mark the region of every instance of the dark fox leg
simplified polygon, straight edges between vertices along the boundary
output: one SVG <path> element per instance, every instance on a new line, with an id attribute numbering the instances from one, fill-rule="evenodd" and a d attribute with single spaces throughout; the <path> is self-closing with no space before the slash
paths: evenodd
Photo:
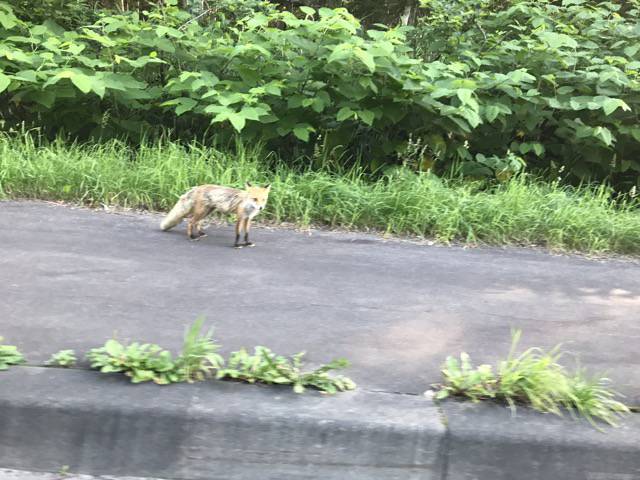
<path id="1" fill-rule="evenodd" d="M 205 207 L 197 207 L 194 211 L 187 228 L 187 233 L 190 239 L 195 239 L 199 238 L 202 234 L 199 227 L 199 223 L 205 218 L 209 211 L 209 209 Z M 197 232 L 194 235 L 194 226 Z"/>
<path id="2" fill-rule="evenodd" d="M 242 246 L 239 242 L 242 229 L 243 218 L 238 217 L 236 224 L 235 230 L 236 234 L 234 246 L 236 248 L 242 248 Z"/>
<path id="3" fill-rule="evenodd" d="M 214 209 L 215 208 L 210 208 L 205 215 L 202 220 L 199 221 L 197 225 L 197 231 L 200 236 L 206 236 L 206 232 L 203 229 L 202 225 L 206 217 L 212 213 Z"/>
<path id="4" fill-rule="evenodd" d="M 254 243 L 250 242 L 249 239 L 249 235 L 251 220 L 250 218 L 246 218 L 244 222 L 244 229 L 245 233 L 244 237 L 245 245 L 250 247 L 254 247 Z"/>

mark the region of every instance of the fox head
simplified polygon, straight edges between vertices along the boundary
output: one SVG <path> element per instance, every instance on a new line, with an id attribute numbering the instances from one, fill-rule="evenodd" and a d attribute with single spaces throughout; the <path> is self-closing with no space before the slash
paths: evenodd
<path id="1" fill-rule="evenodd" d="M 262 187 L 254 186 L 250 183 L 247 183 L 245 189 L 247 196 L 248 200 L 254 204 L 258 209 L 259 211 L 263 210 L 266 205 L 271 186 Z"/>

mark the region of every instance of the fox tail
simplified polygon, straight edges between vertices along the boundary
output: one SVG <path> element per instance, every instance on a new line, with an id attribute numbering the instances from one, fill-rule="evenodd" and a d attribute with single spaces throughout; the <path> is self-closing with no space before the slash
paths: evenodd
<path id="1" fill-rule="evenodd" d="M 170 229 L 180 223 L 183 218 L 189 214 L 193 206 L 193 199 L 189 192 L 181 197 L 175 205 L 163 220 L 160 225 L 160 228 L 165 231 Z"/>

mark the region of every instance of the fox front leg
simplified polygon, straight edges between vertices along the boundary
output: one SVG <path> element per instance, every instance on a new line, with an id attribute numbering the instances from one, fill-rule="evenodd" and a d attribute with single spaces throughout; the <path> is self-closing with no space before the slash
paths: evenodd
<path id="1" fill-rule="evenodd" d="M 247 217 L 244 221 L 244 230 L 245 234 L 244 236 L 245 246 L 251 247 L 255 246 L 255 244 L 249 241 L 249 237 L 250 225 L 251 219 Z"/>

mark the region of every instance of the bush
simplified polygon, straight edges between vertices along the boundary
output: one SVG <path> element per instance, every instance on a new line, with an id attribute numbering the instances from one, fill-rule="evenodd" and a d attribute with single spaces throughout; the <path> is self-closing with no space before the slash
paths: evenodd
<path id="1" fill-rule="evenodd" d="M 296 148 L 310 155 L 315 143 L 328 150 L 346 148 L 347 158 L 366 159 L 368 169 L 376 170 L 385 163 L 398 163 L 397 155 L 405 153 L 410 135 L 424 144 L 422 164 L 439 172 L 458 164 L 467 175 L 506 178 L 523 167 L 520 156 L 530 167 L 555 173 L 563 167 L 575 178 L 611 179 L 626 188 L 638 182 L 640 131 L 634 119 L 639 106 L 640 32 L 636 0 L 621 15 L 620 6 L 612 3 L 568 2 L 530 2 L 513 0 L 494 12 L 488 0 L 459 0 L 451 8 L 445 0 L 432 0 L 424 22 L 412 36 L 424 61 L 416 58 L 406 39 L 407 29 L 378 27 L 366 30 L 346 10 L 302 7 L 299 16 L 261 4 L 247 10 L 254 13 L 240 19 L 212 10 L 206 22 L 200 23 L 188 12 L 171 5 L 146 12 L 104 13 L 92 24 L 68 30 L 49 20 L 38 26 L 19 19 L 6 3 L 0 3 L 0 107 L 6 130 L 24 123 L 41 125 L 51 136 L 61 130 L 82 138 L 126 135 L 135 140 L 168 129 L 177 137 L 209 140 L 242 132 L 244 139 L 268 139 L 271 147 L 290 155 Z"/>

